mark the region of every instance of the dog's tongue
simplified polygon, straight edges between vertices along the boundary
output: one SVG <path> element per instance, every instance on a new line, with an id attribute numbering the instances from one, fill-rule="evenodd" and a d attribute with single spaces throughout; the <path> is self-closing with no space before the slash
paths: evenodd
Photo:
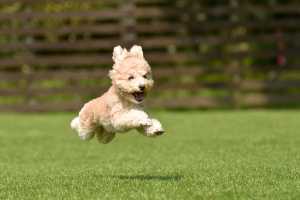
<path id="1" fill-rule="evenodd" d="M 134 96 L 137 101 L 139 102 L 143 101 L 144 97 L 144 93 L 142 92 L 136 92 L 132 94 L 134 95 Z"/>

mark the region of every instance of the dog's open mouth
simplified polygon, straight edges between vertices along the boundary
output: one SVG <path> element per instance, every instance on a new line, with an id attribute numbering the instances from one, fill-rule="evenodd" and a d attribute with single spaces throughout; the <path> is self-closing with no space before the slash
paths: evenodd
<path id="1" fill-rule="evenodd" d="M 143 92 L 136 92 L 132 93 L 132 94 L 137 102 L 142 102 L 143 101 L 145 97 L 145 93 Z"/>

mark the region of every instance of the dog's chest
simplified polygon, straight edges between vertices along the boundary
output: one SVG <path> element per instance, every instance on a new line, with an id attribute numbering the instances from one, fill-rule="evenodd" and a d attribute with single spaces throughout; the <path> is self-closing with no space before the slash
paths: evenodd
<path id="1" fill-rule="evenodd" d="M 122 103 L 118 102 L 112 105 L 107 109 L 107 113 L 106 117 L 101 120 L 101 124 L 104 129 L 108 132 L 124 132 L 128 130 L 128 129 L 129 128 L 116 126 L 115 121 L 118 117 L 124 113 L 128 112 L 129 108 L 123 105 Z"/>

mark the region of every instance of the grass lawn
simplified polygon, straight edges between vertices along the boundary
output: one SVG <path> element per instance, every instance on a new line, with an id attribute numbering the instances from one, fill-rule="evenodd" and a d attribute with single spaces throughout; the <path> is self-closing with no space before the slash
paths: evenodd
<path id="1" fill-rule="evenodd" d="M 300 111 L 233 111 L 193 112 L 171 112 L 157 111 L 152 114 L 161 120 L 168 133 L 160 138 L 154 139 L 143 137 L 136 132 L 120 135 L 111 143 L 107 145 L 98 144 L 96 140 L 85 142 L 81 141 L 69 128 L 69 122 L 74 115 L 69 113 L 57 114 L 0 114 L 0 199 L 35 199 L 139 199 L 183 199 L 300 199 Z"/>

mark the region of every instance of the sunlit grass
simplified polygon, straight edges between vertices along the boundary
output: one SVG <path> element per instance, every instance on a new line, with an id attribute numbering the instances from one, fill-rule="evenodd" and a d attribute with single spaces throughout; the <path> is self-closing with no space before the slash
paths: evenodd
<path id="1" fill-rule="evenodd" d="M 111 143 L 107 145 L 99 144 L 95 141 L 81 142 L 69 128 L 69 122 L 73 115 L 69 114 L 0 114 L 0 199 L 300 199 L 300 141 L 299 126 L 300 112 L 284 111 L 247 111 L 233 112 L 229 111 L 207 112 L 166 112 L 162 111 L 151 113 L 161 120 L 167 130 L 167 134 L 159 138 L 153 139 L 147 138 L 134 132 L 119 136 Z"/>

